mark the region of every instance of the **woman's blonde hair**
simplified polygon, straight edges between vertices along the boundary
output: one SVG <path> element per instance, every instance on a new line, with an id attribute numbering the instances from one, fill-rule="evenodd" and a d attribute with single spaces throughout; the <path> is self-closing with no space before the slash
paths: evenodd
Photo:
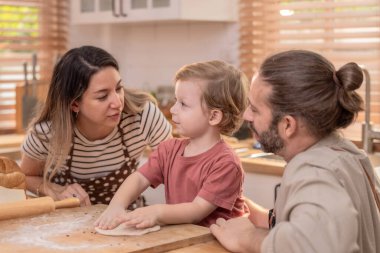
<path id="1" fill-rule="evenodd" d="M 52 78 L 50 84 L 46 101 L 41 110 L 40 114 L 33 121 L 29 130 L 34 132 L 35 135 L 43 141 L 49 143 L 47 159 L 45 163 L 43 176 L 44 182 L 49 181 L 57 172 L 65 162 L 70 150 L 73 138 L 73 131 L 75 124 L 75 114 L 70 107 L 74 101 L 79 100 L 88 87 L 91 77 L 99 71 L 106 67 L 112 67 L 119 71 L 118 64 L 114 57 L 104 50 L 93 46 L 83 46 L 78 48 L 74 48 L 66 52 L 54 68 Z M 136 113 L 142 111 L 146 102 L 151 101 L 156 103 L 155 99 L 148 93 L 136 90 L 129 89 L 125 89 L 123 112 Z M 36 124 L 46 121 L 49 125 L 49 140 L 44 140 L 45 135 L 37 133 Z"/>
<path id="2" fill-rule="evenodd" d="M 243 117 L 242 117 L 247 105 L 247 100 L 248 80 L 244 74 L 244 73 L 234 67 L 233 66 L 222 61 L 214 60 L 215 61 L 200 62 L 187 65 L 178 70 L 175 76 L 175 83 L 179 80 L 199 79 L 206 81 L 207 84 L 203 90 L 202 100 L 209 109 L 219 109 L 223 114 L 222 120 L 218 126 L 220 130 L 221 134 L 230 135 L 240 127 L 243 121 Z"/>

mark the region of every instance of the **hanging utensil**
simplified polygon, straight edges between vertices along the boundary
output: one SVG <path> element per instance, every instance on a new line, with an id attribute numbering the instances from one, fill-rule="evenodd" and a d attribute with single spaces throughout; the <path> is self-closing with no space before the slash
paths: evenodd
<path id="1" fill-rule="evenodd" d="M 26 61 L 23 65 L 24 71 L 24 78 L 25 82 L 24 89 L 24 93 L 22 101 L 23 102 L 22 107 L 22 125 L 24 129 L 26 129 L 31 120 L 34 116 L 34 112 L 38 103 L 38 101 L 36 97 L 35 96 L 36 90 L 35 92 L 36 81 L 37 83 L 36 76 L 36 70 L 37 58 L 35 54 L 33 54 L 32 61 L 32 68 L 33 74 L 32 72 L 33 77 L 32 84 L 29 84 L 28 77 L 28 65 Z M 30 91 L 30 86 L 32 86 L 32 91 Z"/>
<path id="2" fill-rule="evenodd" d="M 32 56 L 32 84 L 31 82 L 32 88 L 32 96 L 35 97 L 36 97 L 36 91 L 37 79 L 36 75 L 37 59 L 37 55 L 34 53 Z"/>

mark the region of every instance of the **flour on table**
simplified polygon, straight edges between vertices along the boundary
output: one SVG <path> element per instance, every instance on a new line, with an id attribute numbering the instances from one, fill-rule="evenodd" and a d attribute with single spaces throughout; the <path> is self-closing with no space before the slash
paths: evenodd
<path id="1" fill-rule="evenodd" d="M 129 235 L 130 236 L 137 236 L 152 232 L 154 232 L 160 230 L 160 226 L 158 225 L 154 226 L 149 228 L 139 229 L 132 227 L 126 227 L 123 223 L 113 229 L 108 230 L 104 230 L 97 227 L 95 227 L 95 229 L 99 234 L 115 236 Z"/>
<path id="2" fill-rule="evenodd" d="M 52 221 L 49 218 L 49 214 L 45 214 L 40 216 L 34 217 L 24 224 L 20 226 L 14 231 L 0 231 L 0 246 L 3 243 L 13 243 L 19 245 L 25 245 L 25 249 L 31 246 L 47 248 L 56 250 L 69 251 L 81 251 L 86 249 L 103 248 L 110 245 L 106 243 L 102 244 L 95 244 L 87 242 L 83 242 L 72 244 L 61 242 L 56 242 L 49 237 L 64 237 L 73 232 L 87 227 L 90 221 L 92 224 L 92 216 L 89 214 L 73 219 L 72 215 L 68 214 L 62 214 L 60 220 L 62 221 Z"/>

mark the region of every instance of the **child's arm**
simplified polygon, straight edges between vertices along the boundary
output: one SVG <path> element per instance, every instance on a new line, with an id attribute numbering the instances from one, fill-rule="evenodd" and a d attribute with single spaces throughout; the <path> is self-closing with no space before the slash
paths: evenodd
<path id="1" fill-rule="evenodd" d="M 191 202 L 176 204 L 162 204 L 154 205 L 137 209 L 129 213 L 123 217 L 123 222 L 128 226 L 134 226 L 137 228 L 141 228 L 150 227 L 156 225 L 174 224 L 187 223 L 198 223 L 216 209 L 217 207 L 209 202 L 198 196 Z"/>
<path id="2" fill-rule="evenodd" d="M 94 225 L 102 229 L 111 229 L 115 227 L 121 223 L 125 219 L 126 213 L 126 208 L 145 190 L 149 187 L 150 183 L 141 173 L 135 172 L 125 179 L 125 180 L 115 194 L 107 208 L 95 222 Z"/>
<path id="3" fill-rule="evenodd" d="M 268 216 L 269 210 L 255 203 L 251 200 L 247 198 L 245 198 L 245 202 L 247 205 L 250 211 L 249 219 L 256 227 L 265 228 L 269 228 L 268 220 Z"/>

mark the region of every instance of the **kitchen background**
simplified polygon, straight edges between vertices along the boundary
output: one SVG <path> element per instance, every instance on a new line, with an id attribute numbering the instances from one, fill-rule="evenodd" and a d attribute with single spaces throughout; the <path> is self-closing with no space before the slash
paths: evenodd
<path id="1" fill-rule="evenodd" d="M 213 59 L 221 59 L 238 66 L 238 26 L 236 22 L 234 23 L 212 23 L 200 24 L 196 23 L 172 24 L 139 24 L 135 25 L 115 24 L 103 24 L 95 26 L 91 25 L 73 25 L 70 30 L 70 47 L 75 47 L 87 44 L 94 45 L 104 48 L 116 57 L 120 65 L 120 71 L 123 79 L 128 86 L 146 89 L 157 89 L 158 86 L 173 84 L 172 79 L 176 71 L 185 64 Z"/>
<path id="2" fill-rule="evenodd" d="M 224 60 L 242 69 L 250 79 L 264 57 L 277 51 L 297 48 L 313 50 L 321 53 L 331 59 L 338 68 L 348 61 L 355 61 L 367 68 L 371 77 L 370 108 L 371 112 L 370 120 L 380 125 L 380 2 L 376 0 L 280 0 L 276 1 L 254 0 L 48 0 L 0 0 L 0 133 L 23 132 L 22 109 L 17 101 L 22 100 L 24 83 L 23 64 L 27 64 L 27 76 L 29 80 L 38 79 L 35 97 L 43 101 L 47 85 L 55 62 L 67 49 L 87 44 L 98 46 L 107 50 L 119 60 L 121 74 L 127 86 L 156 91 L 159 86 L 172 86 L 172 79 L 176 70 L 185 64 L 212 59 Z M 36 74 L 33 75 L 32 54 L 37 54 Z M 364 119 L 364 113 L 358 118 L 359 126 Z M 365 98 L 364 84 L 360 92 Z M 360 129 L 354 133 L 360 136 Z"/>
<path id="3" fill-rule="evenodd" d="M 368 105 L 366 111 L 371 112 L 365 125 L 367 131 L 361 132 L 365 114 L 360 114 L 357 122 L 344 133 L 362 147 L 366 143 L 375 153 L 380 151 L 378 139 L 373 146 L 368 140 L 373 127 L 376 131 L 380 124 L 380 2 L 376 0 L 282 0 L 275 1 L 259 0 L 48 0 L 0 0 L 0 153 L 9 153 L 10 148 L 17 153 L 24 129 L 33 114 L 26 111 L 37 101 L 43 103 L 52 69 L 55 63 L 67 49 L 87 44 L 101 47 L 113 54 L 120 64 L 121 75 L 127 86 L 151 91 L 157 94 L 164 110 L 170 98 L 173 76 L 180 67 L 189 63 L 214 59 L 224 60 L 242 69 L 250 79 L 264 57 L 277 51 L 296 48 L 314 50 L 325 55 L 338 67 L 349 61 L 356 61 L 368 70 L 371 78 L 369 85 L 371 92 L 366 93 L 364 84 L 360 92 Z M 284 163 L 273 159 L 259 165 L 242 161 L 248 171 L 245 187 L 249 196 L 265 206 L 271 206 L 273 199 L 272 190 L 279 181 Z M 25 89 L 24 66 L 26 66 L 27 77 L 30 89 Z M 235 146 L 245 153 L 246 145 L 239 142 Z M 271 196 L 260 194 L 269 191 Z M 37 62 L 34 68 L 33 54 Z M 366 138 L 361 137 L 366 132 Z"/>

